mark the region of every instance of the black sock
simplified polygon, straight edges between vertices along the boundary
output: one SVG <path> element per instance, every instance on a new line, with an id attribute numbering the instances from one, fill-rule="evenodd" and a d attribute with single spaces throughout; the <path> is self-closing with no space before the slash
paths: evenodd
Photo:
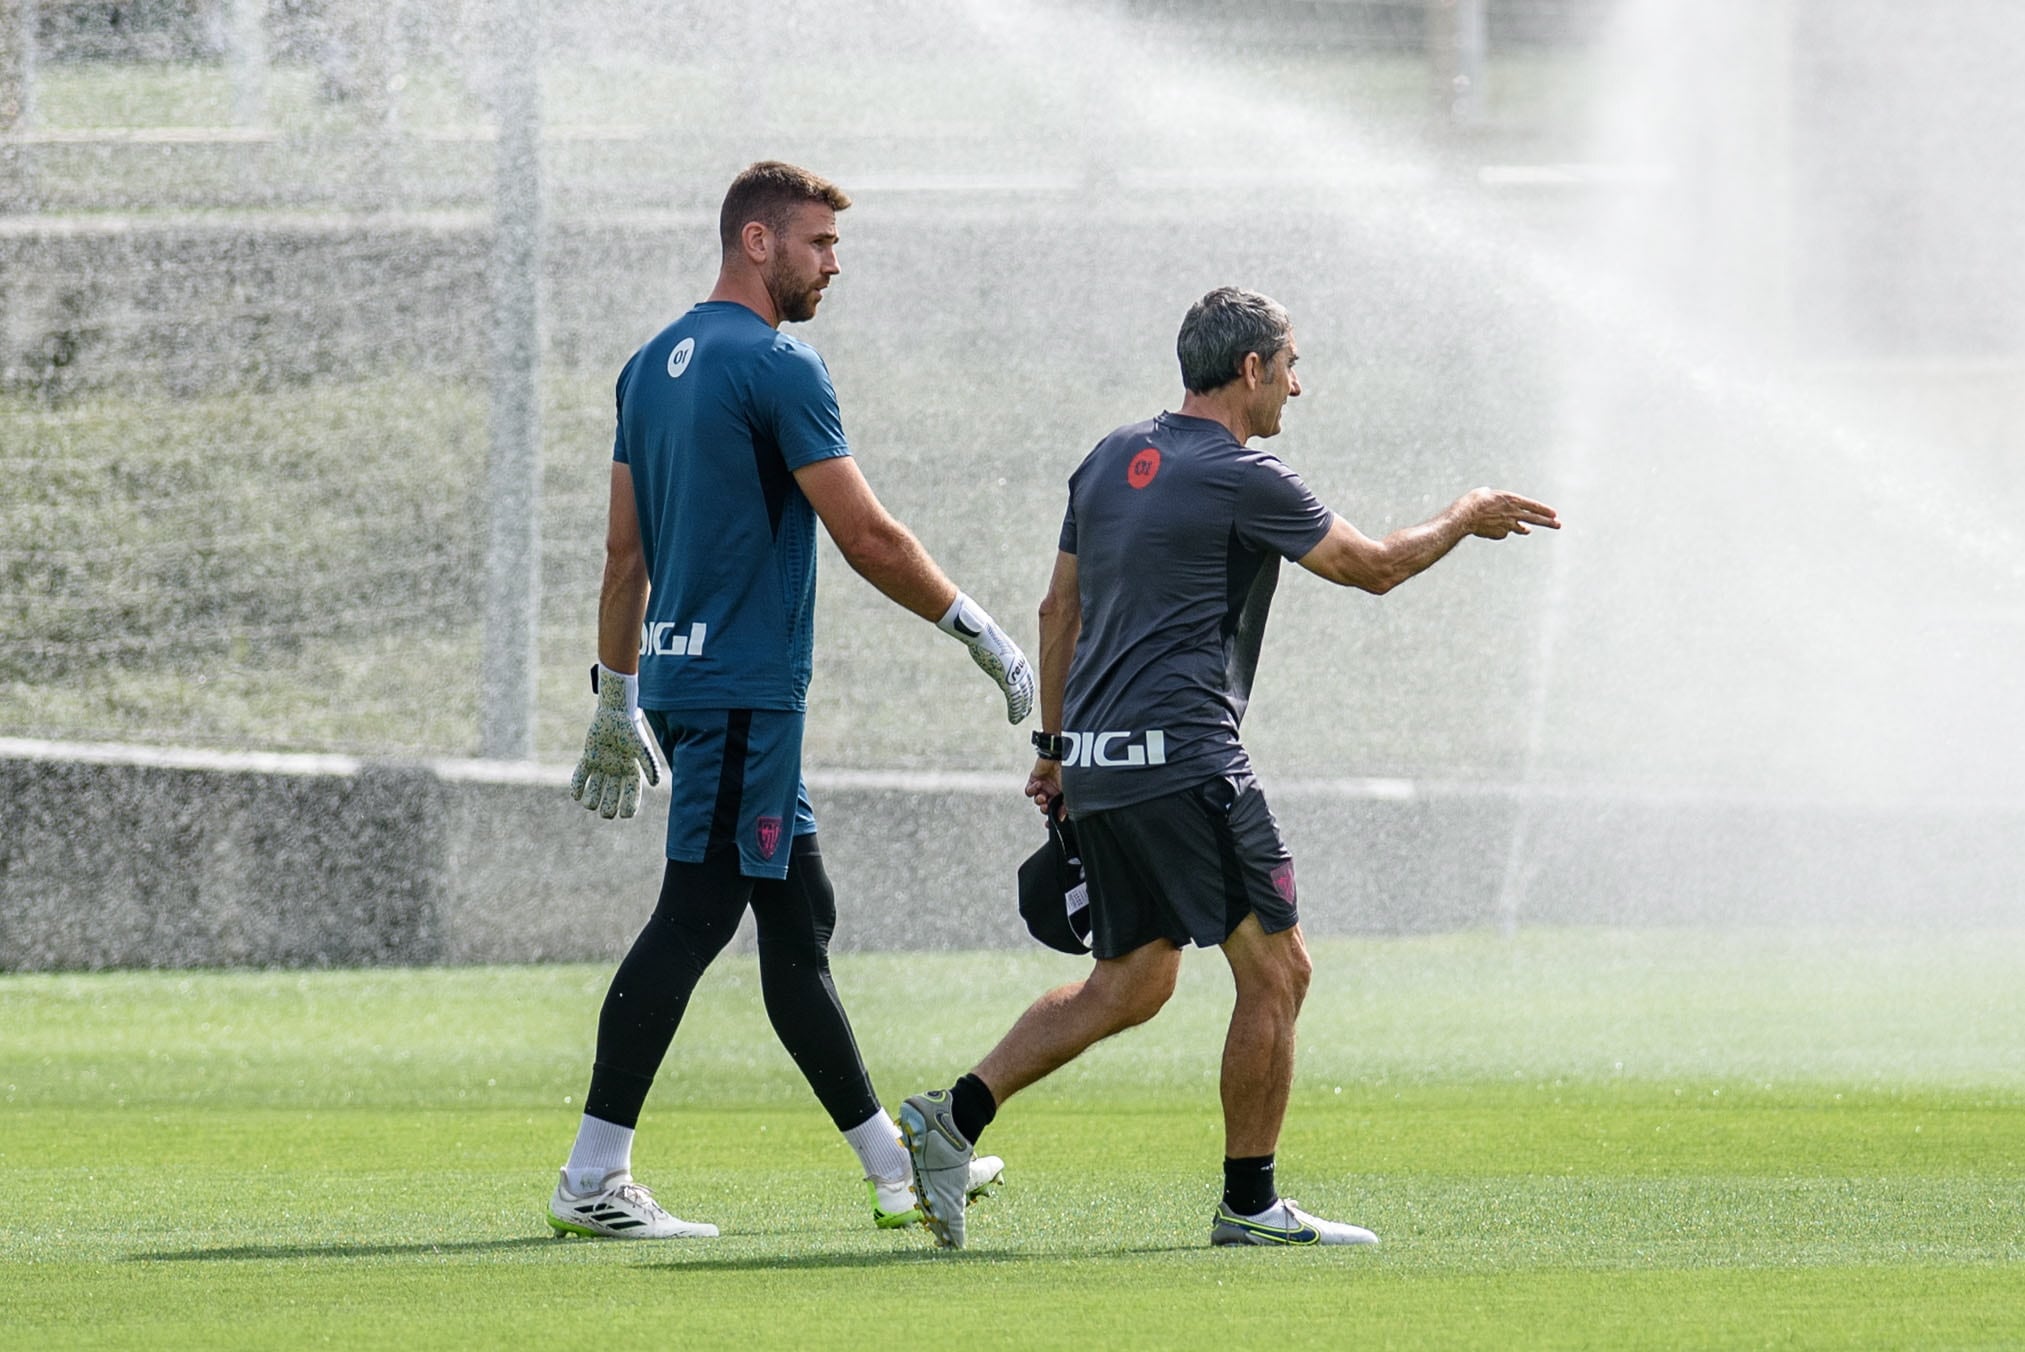
<path id="1" fill-rule="evenodd" d="M 995 1118 L 998 1104 L 989 1088 L 974 1074 L 967 1073 L 956 1082 L 951 1092 L 952 1102 L 952 1114 L 956 1128 L 974 1146 L 982 1132 Z"/>
<path id="2" fill-rule="evenodd" d="M 1273 1205 L 1278 1199 L 1274 1177 L 1275 1155 L 1268 1154 L 1260 1157 L 1228 1158 L 1224 1161 L 1225 1183 L 1223 1199 L 1225 1207 L 1234 1214 L 1242 1216 L 1257 1215 Z"/>

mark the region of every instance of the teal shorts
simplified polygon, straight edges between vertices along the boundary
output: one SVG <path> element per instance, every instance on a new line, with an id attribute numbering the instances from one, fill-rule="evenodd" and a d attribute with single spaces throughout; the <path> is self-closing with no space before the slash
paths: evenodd
<path id="1" fill-rule="evenodd" d="M 779 879 L 786 877 L 793 837 L 815 833 L 817 825 L 800 769 L 805 715 L 798 711 L 734 709 L 645 711 L 670 769 L 666 858 L 694 864 L 735 845 L 744 876 Z"/>

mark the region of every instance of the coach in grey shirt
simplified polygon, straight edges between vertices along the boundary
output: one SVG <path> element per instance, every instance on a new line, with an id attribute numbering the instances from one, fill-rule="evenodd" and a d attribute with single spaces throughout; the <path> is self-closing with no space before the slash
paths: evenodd
<path id="1" fill-rule="evenodd" d="M 1429 567 L 1469 535 L 1494 539 L 1560 525 L 1552 508 L 1511 493 L 1478 488 L 1427 522 L 1372 540 L 1324 507 L 1284 461 L 1249 442 L 1278 434 L 1285 401 L 1300 394 L 1296 347 L 1287 311 L 1264 295 L 1219 287 L 1189 309 L 1177 345 L 1186 393 L 1180 411 L 1118 429 L 1098 444 L 1073 474 L 1054 573 L 1040 612 L 1042 730 L 1026 792 L 1046 812 L 1068 811 L 1089 884 L 1095 966 L 1087 978 L 1042 995 L 982 1062 L 950 1088 L 909 1098 L 900 1115 L 930 1225 L 944 1245 L 962 1246 L 968 1159 L 999 1104 L 1108 1036 L 1152 1018 L 1173 993 L 1183 946 L 1221 947 L 1237 991 L 1221 1068 L 1226 1145 L 1224 1197 L 1211 1223 L 1211 1244 L 1372 1244 L 1370 1230 L 1313 1216 L 1277 1194 L 1273 1158 L 1292 1082 L 1296 1019 L 1311 973 L 1298 921 L 1294 867 L 1238 736 L 1282 557 L 1338 584 L 1381 594 Z"/>

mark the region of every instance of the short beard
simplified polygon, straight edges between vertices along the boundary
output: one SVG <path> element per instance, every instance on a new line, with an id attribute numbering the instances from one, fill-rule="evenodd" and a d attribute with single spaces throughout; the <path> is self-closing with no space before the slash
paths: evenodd
<path id="1" fill-rule="evenodd" d="M 812 288 L 791 286 L 784 267 L 777 266 L 767 274 L 765 281 L 768 291 L 782 322 L 805 322 L 812 319 L 816 311 L 816 295 Z"/>

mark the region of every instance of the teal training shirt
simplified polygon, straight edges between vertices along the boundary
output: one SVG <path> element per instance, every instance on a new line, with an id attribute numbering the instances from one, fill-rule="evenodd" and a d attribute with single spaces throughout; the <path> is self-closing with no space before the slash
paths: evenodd
<path id="1" fill-rule="evenodd" d="M 651 589 L 640 645 L 640 704 L 651 709 L 739 708 L 804 710 L 811 669 L 816 575 L 815 512 L 792 475 L 804 465 L 850 453 L 828 371 L 814 348 L 765 324 L 753 311 L 732 301 L 699 303 L 636 352 L 618 377 L 614 461 L 629 465 Z"/>

